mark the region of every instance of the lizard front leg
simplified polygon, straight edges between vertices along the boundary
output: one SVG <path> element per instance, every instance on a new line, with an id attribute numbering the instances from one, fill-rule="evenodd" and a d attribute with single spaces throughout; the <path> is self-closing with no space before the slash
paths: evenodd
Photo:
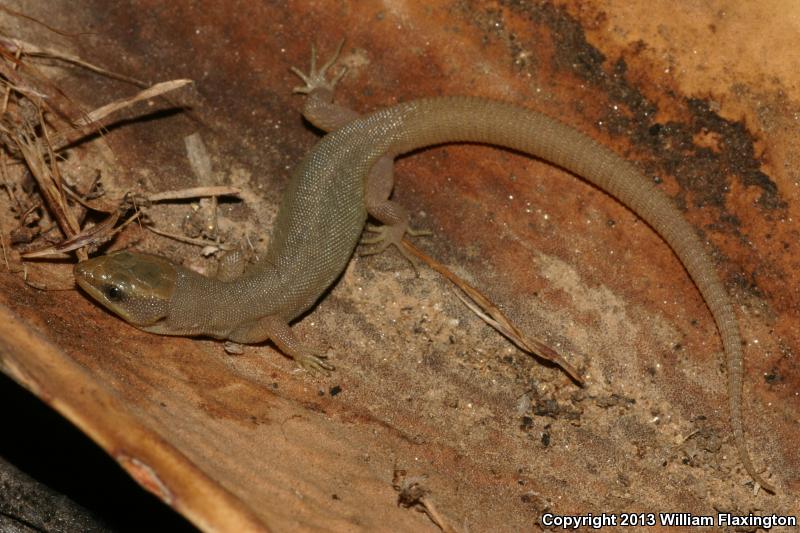
<path id="1" fill-rule="evenodd" d="M 230 339 L 238 343 L 253 344 L 270 340 L 286 355 L 294 359 L 301 367 L 310 372 L 324 372 L 333 370 L 334 366 L 325 361 L 326 355 L 321 351 L 308 346 L 296 336 L 285 319 L 276 315 L 269 315 L 240 327 L 230 335 Z"/>
<path id="2" fill-rule="evenodd" d="M 305 85 L 294 88 L 293 92 L 307 95 L 302 115 L 315 126 L 326 132 L 331 132 L 359 117 L 359 113 L 353 110 L 335 103 L 333 101 L 335 87 L 347 71 L 346 67 L 342 67 L 340 71 L 329 81 L 327 77 L 327 72 L 335 63 L 341 50 L 344 41 L 342 40 L 331 58 L 317 70 L 316 64 L 317 60 L 316 48 L 312 45 L 310 68 L 307 74 L 295 67 L 289 69 L 301 79 Z"/>
<path id="3" fill-rule="evenodd" d="M 413 236 L 431 235 L 429 231 L 422 231 L 411 228 L 409 222 L 410 217 L 406 209 L 390 199 L 394 184 L 394 154 L 384 154 L 368 173 L 365 188 L 365 204 L 368 214 L 383 224 L 379 226 L 367 225 L 367 231 L 377 235 L 362 239 L 363 244 L 376 245 L 361 255 L 380 254 L 390 246 L 394 246 L 416 267 L 416 261 L 400 244 L 406 234 Z M 333 102 L 335 86 L 347 71 L 345 67 L 329 81 L 326 73 L 335 63 L 340 53 L 344 41 L 340 41 L 333 56 L 320 68 L 316 67 L 317 57 L 316 48 L 312 46 L 310 68 L 307 74 L 294 67 L 290 68 L 306 85 L 296 87 L 293 92 L 307 95 L 303 113 L 304 117 L 315 126 L 327 132 L 333 131 L 361 116 L 357 112 Z"/>

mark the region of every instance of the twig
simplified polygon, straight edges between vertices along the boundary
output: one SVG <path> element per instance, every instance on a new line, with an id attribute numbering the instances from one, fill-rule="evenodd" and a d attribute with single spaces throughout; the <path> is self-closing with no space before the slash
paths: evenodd
<path id="1" fill-rule="evenodd" d="M 414 507 L 426 514 L 436 526 L 440 528 L 443 533 L 458 533 L 456 529 L 452 526 L 449 523 L 438 510 L 429 496 L 429 490 L 424 487 L 421 483 L 427 478 L 424 476 L 407 476 L 407 470 L 394 468 L 392 486 L 398 493 L 398 505 L 408 508 Z"/>
<path id="2" fill-rule="evenodd" d="M 6 247 L 5 242 L 5 234 L 4 232 L 0 232 L 0 244 L 2 247 L 2 252 L 4 261 L 7 271 L 11 271 L 10 265 L 8 259 Z"/>
<path id="3" fill-rule="evenodd" d="M 197 132 L 185 137 L 184 140 L 188 159 L 193 171 L 198 178 L 199 182 L 206 185 L 214 182 L 210 157 L 201 137 Z"/>
<path id="4" fill-rule="evenodd" d="M 229 186 L 209 186 L 207 187 L 196 187 L 170 191 L 166 191 L 152 194 L 145 197 L 146 200 L 153 203 L 162 201 L 177 200 L 206 197 L 221 196 L 228 196 L 239 197 L 241 193 L 241 189 Z"/>
<path id="5" fill-rule="evenodd" d="M 3 99 L 2 110 L 2 114 L 5 115 L 7 109 L 11 94 L 11 90 L 12 90 L 10 85 L 6 85 L 6 90 Z M 15 56 L 18 61 L 21 54 L 19 51 Z M 17 68 L 17 63 L 14 64 L 12 68 L 15 69 Z"/>
<path id="6" fill-rule="evenodd" d="M 137 211 L 122 224 L 116 228 L 115 226 L 121 215 L 124 211 L 121 209 L 94 226 L 71 238 L 65 240 L 55 245 L 46 248 L 25 253 L 20 257 L 28 259 L 59 255 L 91 245 L 101 240 L 105 241 L 118 233 L 129 224 L 140 217 L 141 212 Z"/>
<path id="7" fill-rule="evenodd" d="M 558 353 L 542 341 L 525 336 L 492 302 L 476 289 L 438 262 L 423 252 L 404 237 L 402 244 L 407 251 L 426 263 L 463 291 L 463 295 L 457 292 L 460 299 L 483 320 L 523 350 L 555 364 L 567 373 L 574 381 L 583 386 L 584 380 L 580 373 Z"/>
<path id="8" fill-rule="evenodd" d="M 50 58 L 73 64 L 107 77 L 127 82 L 142 87 L 148 86 L 145 82 L 130 77 L 110 71 L 101 67 L 85 61 L 74 55 L 49 48 L 42 47 L 11 37 L 0 36 L 0 43 L 12 52 L 19 55 Z"/>
<path id="9" fill-rule="evenodd" d="M 56 28 L 47 24 L 41 20 L 26 14 L 9 8 L 5 6 L 0 6 L 0 10 L 5 12 L 14 17 L 22 18 L 23 19 L 40 25 L 52 32 L 62 36 L 73 37 L 80 34 L 71 34 Z"/>
<path id="10" fill-rule="evenodd" d="M 3 150 L 0 154 L 0 180 L 7 192 L 12 203 L 16 205 L 18 211 L 22 211 L 23 209 L 21 202 L 16 196 L 13 191 L 8 179 L 7 157 L 5 152 Z"/>
<path id="11" fill-rule="evenodd" d="M 419 498 L 419 503 L 430 518 L 442 531 L 444 533 L 457 533 L 457 531 L 451 526 L 449 524 L 439 512 L 430 498 L 426 496 Z"/>
<path id="12" fill-rule="evenodd" d="M 189 244 L 204 247 L 212 246 L 224 251 L 232 250 L 236 247 L 212 241 L 207 241 L 202 239 L 198 239 L 170 233 L 160 230 L 145 224 L 145 228 L 159 235 Z"/>
<path id="13" fill-rule="evenodd" d="M 158 83 L 130 97 L 115 101 L 100 107 L 91 112 L 83 118 L 77 121 L 76 125 L 80 127 L 84 127 L 100 121 L 109 115 L 119 110 L 129 106 L 139 101 L 149 99 L 184 86 L 192 82 L 192 80 L 186 79 L 178 79 L 169 81 Z"/>
<path id="14" fill-rule="evenodd" d="M 66 203 L 62 192 L 52 172 L 52 168 L 47 164 L 38 139 L 30 124 L 26 123 L 15 132 L 5 131 L 13 138 L 23 157 L 31 173 L 39 186 L 44 202 L 68 238 L 80 234 L 80 226 L 71 210 L 67 209 Z M 39 126 L 46 128 L 46 124 L 42 121 Z"/>
<path id="15" fill-rule="evenodd" d="M 49 110 L 52 116 L 47 117 L 50 121 L 53 117 L 59 118 L 65 125 L 70 123 L 69 115 L 79 116 L 83 113 L 55 86 L 41 73 L 31 65 L 23 62 L 19 59 L 18 54 L 11 54 L 3 48 L 0 48 L 0 57 L 8 60 L 0 62 L 0 78 L 4 78 L 4 83 L 12 90 L 26 97 L 36 108 Z M 68 108 L 69 114 L 63 110 Z"/>
<path id="16" fill-rule="evenodd" d="M 115 101 L 100 107 L 89 113 L 74 123 L 75 129 L 63 133 L 53 147 L 54 151 L 59 151 L 78 140 L 101 130 L 104 126 L 104 119 L 116 112 L 137 102 L 159 96 L 167 92 L 175 90 L 192 82 L 192 80 L 184 79 L 179 79 L 156 84 L 130 97 Z"/>

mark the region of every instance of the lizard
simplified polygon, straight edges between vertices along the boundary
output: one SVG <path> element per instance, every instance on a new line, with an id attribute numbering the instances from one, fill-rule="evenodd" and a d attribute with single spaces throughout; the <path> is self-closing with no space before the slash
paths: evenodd
<path id="1" fill-rule="evenodd" d="M 303 117 L 327 133 L 295 168 L 282 197 L 264 258 L 237 273 L 209 278 L 159 256 L 124 250 L 78 262 L 73 269 L 77 284 L 91 297 L 129 323 L 145 331 L 163 335 L 206 336 L 248 345 L 270 341 L 307 371 L 329 371 L 333 369 L 323 352 L 304 343 L 292 330 L 289 323 L 311 308 L 342 273 L 362 236 L 369 215 L 383 225 L 366 227 L 376 235 L 361 241 L 375 246 L 370 252 L 378 253 L 393 245 L 406 255 L 400 243 L 404 236 L 425 234 L 411 227 L 409 211 L 392 199 L 394 157 L 428 146 L 459 142 L 483 143 L 515 150 L 554 164 L 582 178 L 610 194 L 650 225 L 672 249 L 700 292 L 715 321 L 726 355 L 730 420 L 738 456 L 750 478 L 767 491 L 775 490 L 755 469 L 746 446 L 742 418 L 743 351 L 737 319 L 730 298 L 700 237 L 666 194 L 632 164 L 587 135 L 545 114 L 509 103 L 479 97 L 449 96 L 425 98 L 397 104 L 363 115 L 334 102 L 334 89 L 346 71 L 344 67 L 334 76 L 327 75 L 340 53 L 342 42 L 333 56 L 318 69 L 313 46 L 308 74 L 292 67 L 304 84 L 293 91 L 306 95 Z"/>

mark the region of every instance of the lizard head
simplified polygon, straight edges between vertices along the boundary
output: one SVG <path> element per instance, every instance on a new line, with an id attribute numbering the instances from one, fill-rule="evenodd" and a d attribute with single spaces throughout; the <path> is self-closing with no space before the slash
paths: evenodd
<path id="1" fill-rule="evenodd" d="M 166 317 L 170 300 L 174 292 L 177 274 L 176 266 L 168 260 L 152 255 L 124 251 L 120 251 L 81 262 L 75 265 L 74 274 L 77 284 L 95 300 L 131 324 L 138 327 L 149 326 Z"/>

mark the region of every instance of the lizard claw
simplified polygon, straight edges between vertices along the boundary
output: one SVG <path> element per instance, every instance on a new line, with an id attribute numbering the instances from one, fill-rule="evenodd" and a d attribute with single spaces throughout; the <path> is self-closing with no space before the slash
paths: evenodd
<path id="1" fill-rule="evenodd" d="M 320 353 L 306 353 L 301 355 L 295 355 L 294 358 L 298 365 L 303 369 L 313 375 L 321 374 L 326 375 L 335 369 L 333 365 L 326 361 L 327 356 Z"/>
<path id="2" fill-rule="evenodd" d="M 312 45 L 310 66 L 308 75 L 295 67 L 290 67 L 290 70 L 299 77 L 306 85 L 294 87 L 293 93 L 308 94 L 315 90 L 322 89 L 327 90 L 332 92 L 335 86 L 341 79 L 347 71 L 347 67 L 342 67 L 338 73 L 328 82 L 326 74 L 336 61 L 344 44 L 344 40 L 340 40 L 335 52 L 332 56 L 321 68 L 317 69 L 316 66 L 317 58 L 316 47 Z"/>

